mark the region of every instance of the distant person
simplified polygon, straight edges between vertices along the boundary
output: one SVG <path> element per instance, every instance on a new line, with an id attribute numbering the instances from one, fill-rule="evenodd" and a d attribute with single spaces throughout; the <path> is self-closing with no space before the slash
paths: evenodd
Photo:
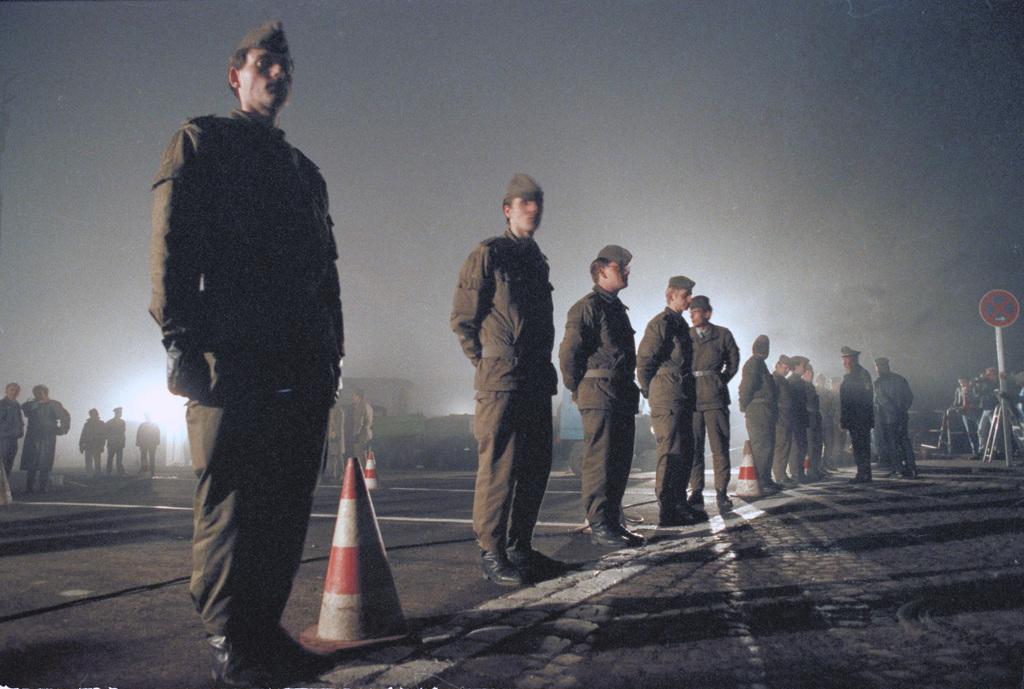
<path id="1" fill-rule="evenodd" d="M 474 370 L 475 406 L 474 433 L 478 446 L 478 461 L 473 504 L 473 526 L 480 552 L 480 566 L 485 578 L 498 585 L 517 586 L 560 565 L 533 548 L 532 538 L 552 465 L 552 427 L 551 398 L 557 391 L 557 376 L 551 359 L 554 340 L 553 305 L 548 262 L 534 238 L 543 217 L 544 196 L 541 187 L 528 175 L 516 174 L 509 181 L 501 205 L 505 226 L 503 233 L 480 242 L 462 263 L 453 300 L 449 324 Z"/>
<path id="2" fill-rule="evenodd" d="M 951 407 L 947 411 L 947 423 L 951 424 L 955 422 L 963 428 L 973 455 L 979 456 L 980 450 L 978 442 L 977 413 L 979 411 L 978 400 L 973 390 L 970 379 L 964 375 L 958 378 Z M 951 446 L 948 451 L 954 452 Z"/>
<path id="3" fill-rule="evenodd" d="M 84 454 L 86 473 L 98 476 L 102 470 L 102 455 L 106 442 L 107 434 L 106 425 L 99 416 L 98 410 L 94 408 L 88 411 L 88 417 L 83 425 L 78 444 L 80 453 Z"/>
<path id="4" fill-rule="evenodd" d="M 841 425 L 843 429 L 849 432 L 857 469 L 855 477 L 850 481 L 854 483 L 872 482 L 871 459 L 871 431 L 874 426 L 874 397 L 871 376 L 859 363 L 860 352 L 844 345 L 841 350 L 841 356 L 845 373 L 840 389 L 840 401 Z"/>
<path id="5" fill-rule="evenodd" d="M 693 298 L 689 306 L 691 321 L 690 333 L 693 344 L 693 374 L 696 386 L 696 407 L 692 418 L 695 448 L 693 466 L 691 470 L 689 504 L 699 510 L 704 504 L 703 492 L 705 484 L 705 445 L 711 445 L 716 502 L 720 512 L 731 509 L 733 504 L 727 493 L 731 473 L 730 452 L 729 383 L 739 370 L 739 351 L 730 329 L 711 323 L 713 311 L 708 296 L 700 295 Z"/>
<path id="6" fill-rule="evenodd" d="M 268 22 L 248 33 L 230 56 L 226 76 L 238 106 L 228 117 L 207 116 L 190 119 L 177 131 L 162 158 L 154 186 L 153 229 L 150 257 L 153 290 L 150 312 L 160 326 L 169 358 L 168 389 L 190 399 L 186 413 L 192 464 L 199 478 L 194 500 L 193 569 L 190 592 L 205 629 L 216 685 L 280 686 L 312 677 L 319 661 L 301 648 L 279 624 L 301 559 L 323 453 L 329 412 L 336 398 L 345 346 L 336 251 L 326 185 L 316 165 L 287 141 L 277 121 L 291 94 L 293 63 L 281 23 Z"/>
<path id="7" fill-rule="evenodd" d="M 346 440 L 345 427 L 346 415 L 342 404 L 337 404 L 331 408 L 329 415 L 327 438 L 327 458 L 321 473 L 325 479 L 336 480 L 343 477 L 344 469 L 344 462 L 346 455 Z"/>
<path id="8" fill-rule="evenodd" d="M 906 478 L 917 478 L 917 472 L 912 443 L 909 434 L 909 411 L 913 402 L 913 395 L 907 379 L 891 371 L 889 360 L 883 356 L 875 359 L 877 377 L 874 383 L 875 409 L 875 424 L 878 431 L 880 454 L 887 458 L 890 469 L 889 478 L 900 475 Z"/>
<path id="9" fill-rule="evenodd" d="M 790 422 L 792 429 L 792 441 L 788 464 L 789 477 L 799 483 L 807 483 L 812 479 L 806 474 L 804 466 L 808 448 L 807 436 L 810 423 L 810 418 L 808 412 L 807 388 L 803 378 L 809 360 L 803 356 L 798 355 L 790 357 L 791 363 L 791 371 L 787 379 L 789 386 L 790 407 L 791 411 Z"/>
<path id="10" fill-rule="evenodd" d="M 838 460 L 835 452 L 837 440 L 838 414 L 838 397 L 833 388 L 830 378 L 823 373 L 819 373 L 815 379 L 815 385 L 819 400 L 819 407 L 821 415 L 822 457 L 821 467 L 824 473 L 832 472 L 838 470 Z"/>
<path id="11" fill-rule="evenodd" d="M 805 365 L 804 373 L 802 377 L 805 387 L 808 419 L 807 440 L 807 472 L 810 480 L 820 480 L 825 474 L 822 467 L 823 445 L 823 435 L 821 405 L 821 401 L 814 383 L 814 369 L 809 360 Z"/>
<path id="12" fill-rule="evenodd" d="M 750 442 L 753 461 L 762 493 L 769 495 L 777 492 L 781 489 L 772 479 L 772 465 L 778 409 L 778 392 L 776 382 L 765 362 L 770 352 L 770 341 L 768 335 L 759 335 L 754 341 L 752 347 L 752 355 L 743 365 L 739 390 L 739 409 L 745 416 L 745 425 Z"/>
<path id="13" fill-rule="evenodd" d="M 683 313 L 689 305 L 694 282 L 685 276 L 676 276 L 669 279 L 666 291 L 666 308 L 648 323 L 638 349 L 637 360 L 637 375 L 641 392 L 648 400 L 651 411 L 651 423 L 656 443 L 655 494 L 659 504 L 659 526 L 668 527 L 694 524 L 703 519 L 686 501 L 686 491 L 692 467 L 694 448 L 692 417 L 695 407 L 696 391 L 692 374 L 693 345 Z"/>
<path id="14" fill-rule="evenodd" d="M 143 423 L 138 426 L 135 443 L 140 453 L 140 467 L 139 474 L 148 471 L 151 476 L 155 475 L 156 463 L 156 450 L 160 443 L 161 437 L 160 427 L 156 423 L 152 422 L 148 413 Z"/>
<path id="15" fill-rule="evenodd" d="M 107 474 L 111 474 L 116 460 L 116 470 L 119 475 L 125 473 L 123 462 L 124 449 L 126 445 L 126 424 L 122 417 L 123 410 L 120 406 L 113 409 L 114 416 L 106 424 L 106 445 L 107 455 L 106 470 Z"/>
<path id="16" fill-rule="evenodd" d="M 635 434 L 635 419 L 639 406 L 640 392 L 635 382 L 636 348 L 633 329 L 625 306 L 617 296 L 628 284 L 632 254 L 621 246 L 607 245 L 589 265 L 594 289 L 570 308 L 559 353 L 560 366 L 564 384 L 572 393 L 582 417 L 584 452 L 581 483 L 582 507 L 591 530 L 591 541 L 597 545 L 617 547 L 642 545 L 646 539 L 622 526 L 621 505 L 632 464 Z"/>
<path id="17" fill-rule="evenodd" d="M 50 399 L 48 387 L 40 384 L 33 387 L 33 399 L 22 404 L 22 410 L 27 421 L 27 428 L 19 467 L 27 472 L 27 492 L 32 493 L 38 488 L 39 492 L 45 492 L 55 459 L 56 436 L 68 434 L 70 427 L 70 415 L 60 402 Z"/>
<path id="18" fill-rule="evenodd" d="M 364 467 L 367 453 L 370 448 L 373 435 L 374 414 L 372 404 L 365 397 L 365 393 L 358 389 L 352 392 L 353 426 L 354 443 L 352 453 Z"/>
<path id="19" fill-rule="evenodd" d="M 789 456 L 792 451 L 793 439 L 791 385 L 788 381 L 788 376 L 791 371 L 792 358 L 782 353 L 774 365 L 772 376 L 775 383 L 777 395 L 777 413 L 776 418 L 772 468 L 772 478 L 774 483 L 782 488 L 789 488 L 797 484 L 788 474 Z"/>
<path id="20" fill-rule="evenodd" d="M 978 453 L 983 452 L 987 444 L 992 426 L 995 410 L 999 404 L 998 382 L 997 373 L 995 367 L 989 367 L 972 382 L 972 392 L 977 401 L 981 413 L 978 423 Z"/>
<path id="21" fill-rule="evenodd" d="M 14 382 L 6 384 L 4 397 L 0 401 L 0 461 L 9 479 L 13 471 L 15 459 L 18 447 L 18 441 L 24 434 L 24 421 L 21 406 L 17 400 L 21 390 L 20 385 Z"/>

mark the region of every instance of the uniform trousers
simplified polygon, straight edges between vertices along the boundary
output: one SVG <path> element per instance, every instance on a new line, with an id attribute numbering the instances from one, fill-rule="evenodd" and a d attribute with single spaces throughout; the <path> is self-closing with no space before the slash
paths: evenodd
<path id="1" fill-rule="evenodd" d="M 812 415 L 810 421 L 807 431 L 807 438 L 808 448 L 807 453 L 810 475 L 817 475 L 821 473 L 822 466 L 823 446 L 823 434 L 822 419 L 820 415 Z"/>
<path id="2" fill-rule="evenodd" d="M 113 465 L 116 457 L 117 473 L 124 473 L 123 460 L 123 456 L 124 446 L 120 447 L 108 447 L 107 452 L 107 457 L 106 470 L 109 475 L 112 471 Z"/>
<path id="3" fill-rule="evenodd" d="M 99 474 L 102 470 L 102 449 L 98 449 L 86 448 L 84 451 L 84 459 L 87 473 L 92 473 Z"/>
<path id="4" fill-rule="evenodd" d="M 581 409 L 585 448 L 582 463 L 581 492 L 582 506 L 589 524 L 619 524 L 621 505 L 632 463 L 635 433 L 635 415 L 631 412 L 625 412 L 607 409 Z"/>
<path id="5" fill-rule="evenodd" d="M 155 473 L 155 461 L 156 447 L 139 446 L 140 454 L 140 471 L 144 471 L 148 470 L 151 474 Z"/>
<path id="6" fill-rule="evenodd" d="M 804 425 L 803 426 L 795 425 L 792 431 L 792 441 L 790 445 L 790 451 L 788 465 L 788 470 L 790 478 L 796 479 L 805 475 L 804 464 L 808 449 L 808 426 Z"/>
<path id="7" fill-rule="evenodd" d="M 853 453 L 857 469 L 857 476 L 871 478 L 871 428 L 859 426 L 857 427 L 852 427 L 848 429 L 850 436 Z"/>
<path id="8" fill-rule="evenodd" d="M 692 419 L 692 409 L 677 407 L 675 408 L 651 408 L 651 422 L 656 441 L 656 496 L 661 504 L 670 506 L 686 501 L 686 489 L 693 465 L 694 445 Z"/>
<path id="9" fill-rule="evenodd" d="M 793 428 L 788 422 L 777 422 L 775 428 L 775 439 L 773 453 L 773 458 L 772 471 L 773 479 L 777 484 L 788 479 L 787 469 L 793 444 Z"/>
<path id="10" fill-rule="evenodd" d="M 755 401 L 748 406 L 745 413 L 745 423 L 751 447 L 756 474 L 759 482 L 763 485 L 771 479 L 771 475 L 775 438 L 776 414 L 768 403 Z"/>
<path id="11" fill-rule="evenodd" d="M 476 399 L 474 432 L 478 445 L 478 465 L 474 494 L 473 517 L 474 530 L 481 549 L 491 552 L 505 552 L 507 547 L 530 548 L 534 529 L 546 488 L 552 462 L 552 415 L 550 394 L 507 392 L 478 392 Z"/>
<path id="12" fill-rule="evenodd" d="M 705 484 L 705 438 L 710 446 L 712 454 L 715 490 L 719 493 L 724 493 L 729 485 L 731 467 L 729 454 L 730 432 L 728 407 L 695 411 L 693 415 L 694 457 L 690 480 L 690 494 L 702 495 Z"/>
<path id="13" fill-rule="evenodd" d="M 0 460 L 9 478 L 13 470 L 15 457 L 16 457 L 18 446 L 18 438 L 14 437 L 5 437 L 0 439 Z"/>
<path id="14" fill-rule="evenodd" d="M 301 557 L 316 483 L 324 453 L 328 404 L 269 394 L 259 400 L 247 399 L 212 408 L 190 400 L 186 415 L 193 467 L 199 479 L 194 499 L 193 568 L 189 591 L 208 635 L 225 635 L 236 644 L 256 644 L 277 632 Z"/>

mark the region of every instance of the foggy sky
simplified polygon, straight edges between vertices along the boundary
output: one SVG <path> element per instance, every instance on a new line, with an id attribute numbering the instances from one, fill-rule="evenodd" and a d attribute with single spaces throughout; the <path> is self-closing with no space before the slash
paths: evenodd
<path id="1" fill-rule="evenodd" d="M 536 238 L 551 262 L 559 340 L 568 307 L 591 288 L 587 265 L 604 243 L 622 244 L 635 254 L 630 287 L 621 294 L 638 333 L 661 308 L 667 277 L 686 273 L 715 306 L 714 321 L 733 330 L 745 359 L 758 332 L 772 337 L 772 353 L 807 354 L 819 371 L 838 376 L 840 345 L 862 349 L 865 363 L 882 354 L 919 389 L 919 407 L 947 403 L 957 376 L 995 363 L 993 330 L 978 318 L 977 301 L 987 289 L 1004 288 L 1024 297 L 1024 115 L 1024 27 L 1021 3 L 996 0 L 957 3 L 812 0 L 801 2 L 382 2 L 18 3 L 0 5 L 0 82 L 9 78 L 8 128 L 0 162 L 0 380 L 47 384 L 80 426 L 89 407 L 125 406 L 129 419 L 157 406 L 165 363 L 158 329 L 147 314 L 150 184 L 163 148 L 176 127 L 188 117 L 230 111 L 234 105 L 225 81 L 227 56 L 244 32 L 266 19 L 282 18 L 296 63 L 294 95 L 280 122 L 289 139 L 319 165 L 328 185 L 339 250 L 347 339 L 346 376 L 400 376 L 418 383 L 417 406 L 428 415 L 472 410 L 472 372 L 447 324 L 458 268 L 475 243 L 504 229 L 499 206 L 507 179 L 518 170 L 533 175 L 545 189 L 545 214 Z M 1024 322 L 1005 330 L 1010 368 L 1024 367 Z"/>

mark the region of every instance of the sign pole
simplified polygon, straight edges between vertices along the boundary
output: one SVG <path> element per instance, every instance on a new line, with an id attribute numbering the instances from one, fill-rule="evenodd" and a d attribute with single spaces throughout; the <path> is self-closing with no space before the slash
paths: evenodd
<path id="1" fill-rule="evenodd" d="M 1005 397 L 1006 391 L 1004 349 L 1002 327 L 995 327 L 997 362 L 997 369 L 999 385 L 1000 424 L 1002 429 L 1005 464 L 1010 467 L 1010 459 L 1012 454 L 1011 441 L 1011 435 L 1012 415 Z"/>

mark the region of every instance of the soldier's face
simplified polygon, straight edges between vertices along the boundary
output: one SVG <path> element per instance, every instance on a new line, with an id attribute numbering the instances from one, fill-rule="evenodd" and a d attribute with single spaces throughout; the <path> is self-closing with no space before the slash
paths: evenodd
<path id="1" fill-rule="evenodd" d="M 847 373 L 852 372 L 855 362 L 854 358 L 851 356 L 843 356 L 842 359 L 844 369 Z"/>
<path id="2" fill-rule="evenodd" d="M 709 320 L 709 312 L 701 308 L 691 308 L 690 311 L 691 321 L 694 327 L 700 327 L 705 325 Z"/>
<path id="3" fill-rule="evenodd" d="M 231 87 L 237 91 L 240 110 L 272 117 L 276 115 L 286 104 L 290 95 L 292 63 L 287 56 L 261 49 L 249 49 L 245 63 L 241 68 L 229 68 L 228 80 Z"/>
<path id="4" fill-rule="evenodd" d="M 539 227 L 542 215 L 542 203 L 534 199 L 526 200 L 519 197 L 512 199 L 511 204 L 503 206 L 505 215 L 509 222 L 509 227 L 513 234 L 521 238 L 531 237 Z"/>
<path id="5" fill-rule="evenodd" d="M 614 294 L 628 286 L 628 279 L 630 272 L 628 264 L 622 267 L 618 262 L 613 261 L 601 269 L 599 285 L 605 290 Z"/>
<path id="6" fill-rule="evenodd" d="M 5 387 L 5 396 L 9 399 L 13 400 L 17 398 L 20 393 L 20 386 L 15 384 L 11 384 Z"/>
<path id="7" fill-rule="evenodd" d="M 670 292 L 667 306 L 676 313 L 680 313 L 688 308 L 689 305 L 692 298 L 688 291 L 679 289 Z"/>

